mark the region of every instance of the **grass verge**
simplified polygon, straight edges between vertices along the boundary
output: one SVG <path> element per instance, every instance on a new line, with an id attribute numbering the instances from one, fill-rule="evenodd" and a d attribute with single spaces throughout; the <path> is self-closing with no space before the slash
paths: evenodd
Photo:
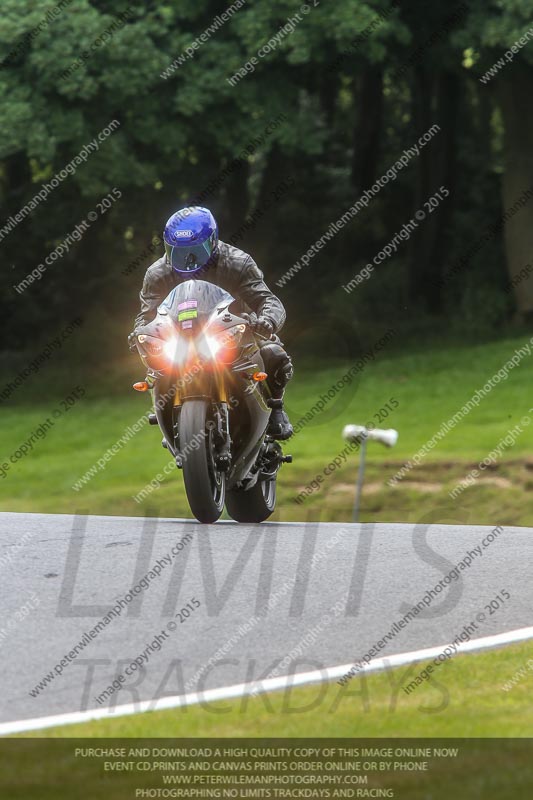
<path id="1" fill-rule="evenodd" d="M 340 431 L 347 422 L 397 428 L 400 434 L 397 446 L 390 452 L 375 444 L 369 447 L 368 472 L 361 514 L 363 520 L 414 521 L 438 509 L 443 519 L 491 524 L 530 524 L 533 517 L 530 432 L 526 425 L 513 443 L 471 488 L 452 501 L 448 492 L 526 416 L 532 402 L 527 357 L 502 380 L 394 489 L 386 485 L 389 478 L 505 363 L 525 340 L 515 338 L 476 346 L 446 347 L 430 352 L 394 354 L 385 350 L 364 368 L 354 381 L 326 402 L 321 414 L 311 411 L 350 367 L 347 363 L 298 370 L 286 398 L 292 421 L 307 419 L 285 450 L 294 454 L 294 463 L 281 468 L 277 517 L 287 520 L 309 519 L 346 520 L 351 516 L 358 455 L 349 455 L 331 475 L 323 472 L 344 447 Z M 85 396 L 56 419 L 52 415 L 68 392 L 63 374 L 60 394 L 39 375 L 28 379 L 4 406 L 3 462 L 8 466 L 0 483 L 0 510 L 166 516 L 190 516 L 180 475 L 174 468 L 162 473 L 169 460 L 168 451 L 161 449 L 159 430 L 144 424 L 139 432 L 120 443 L 128 428 L 143 419 L 148 410 L 147 397 L 130 392 L 131 381 L 140 374 L 132 362 L 116 364 L 114 383 L 108 375 L 101 385 L 79 365 L 71 370 L 71 383 L 87 390 Z M 34 442 L 29 454 L 12 462 L 10 458 L 48 416 L 55 425 Z M 117 443 L 116 453 L 78 489 L 72 487 Z M 324 481 L 299 505 L 295 498 L 321 474 Z M 155 486 L 140 504 L 133 498 L 150 483 Z M 398 406 L 387 412 L 392 397 Z"/>
<path id="2" fill-rule="evenodd" d="M 335 682 L 294 688 L 258 696 L 153 712 L 43 730 L 39 735 L 43 737 L 254 737 L 260 733 L 261 737 L 449 737 L 453 738 L 514 737 L 533 737 L 533 707 L 530 701 L 533 673 L 527 662 L 533 663 L 533 643 L 529 641 L 495 650 L 459 655 L 441 666 L 413 692 L 406 694 L 402 689 L 427 665 L 423 662 L 354 678 L 343 688 Z M 132 702 L 131 696 L 126 696 L 119 702 Z M 36 734 L 22 734 L 23 739 Z"/>

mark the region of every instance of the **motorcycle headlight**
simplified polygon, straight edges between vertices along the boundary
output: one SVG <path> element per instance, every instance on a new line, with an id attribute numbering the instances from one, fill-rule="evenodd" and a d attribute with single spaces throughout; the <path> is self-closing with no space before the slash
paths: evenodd
<path id="1" fill-rule="evenodd" d="M 179 348 L 179 342 L 177 337 L 171 336 L 167 339 L 162 339 L 150 336 L 141 333 L 138 337 L 139 346 L 142 352 L 141 354 L 149 366 L 158 369 L 164 369 L 174 365 L 181 364 L 184 358 L 183 348 Z"/>
<path id="2" fill-rule="evenodd" d="M 167 359 L 173 362 L 176 360 L 178 341 L 176 338 L 170 338 L 164 342 L 162 350 L 164 354 Z"/>
<path id="3" fill-rule="evenodd" d="M 211 356 L 215 357 L 226 352 L 230 352 L 235 349 L 241 340 L 246 329 L 246 325 L 241 323 L 213 334 L 214 333 L 206 333 L 205 338 Z"/>
<path id="4" fill-rule="evenodd" d="M 147 354 L 156 356 L 162 354 L 163 350 L 163 342 L 159 339 L 144 334 L 140 334 L 137 338 L 143 349 Z"/>

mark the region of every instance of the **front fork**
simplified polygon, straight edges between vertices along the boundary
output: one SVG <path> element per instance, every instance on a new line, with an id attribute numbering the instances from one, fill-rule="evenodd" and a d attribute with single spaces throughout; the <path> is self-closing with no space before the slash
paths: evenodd
<path id="1" fill-rule="evenodd" d="M 227 472 L 231 465 L 231 440 L 229 428 L 229 421 L 228 404 L 224 401 L 216 404 L 215 411 L 215 426 L 213 430 L 213 434 L 216 446 L 215 461 L 218 469 L 222 472 Z"/>
<path id="2" fill-rule="evenodd" d="M 207 394 L 203 393 L 200 396 L 212 403 L 212 419 L 207 422 L 209 443 L 214 450 L 213 456 L 217 468 L 221 471 L 228 471 L 231 465 L 231 438 L 229 428 L 229 417 L 226 386 L 223 373 L 217 370 L 212 373 L 212 381 L 210 390 Z M 174 438 L 176 453 L 176 464 L 180 469 L 183 464 L 179 436 L 179 423 L 181 408 L 188 397 L 199 397 L 197 392 L 191 393 L 189 389 L 186 395 L 180 386 L 178 378 L 175 388 L 175 393 L 173 403 Z"/>

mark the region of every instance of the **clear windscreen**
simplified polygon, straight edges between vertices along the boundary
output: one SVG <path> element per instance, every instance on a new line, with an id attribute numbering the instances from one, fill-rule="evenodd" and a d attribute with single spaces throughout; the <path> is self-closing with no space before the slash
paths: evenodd
<path id="1" fill-rule="evenodd" d="M 222 309 L 226 309 L 235 299 L 223 289 L 209 282 L 196 280 L 189 280 L 180 284 L 173 289 L 158 308 L 158 313 L 169 316 L 173 322 L 178 323 L 183 327 L 192 327 L 193 321 L 197 319 L 205 323 L 210 316 Z"/>

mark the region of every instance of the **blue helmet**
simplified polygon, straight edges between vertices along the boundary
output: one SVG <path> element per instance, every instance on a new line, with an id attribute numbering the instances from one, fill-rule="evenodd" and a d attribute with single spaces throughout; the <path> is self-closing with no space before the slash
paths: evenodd
<path id="1" fill-rule="evenodd" d="M 167 222 L 164 231 L 164 242 L 167 261 L 177 273 L 194 273 L 208 264 L 216 253 L 218 242 L 218 226 L 213 216 L 209 210 L 202 207 L 194 206 L 181 209 L 171 216 Z"/>

